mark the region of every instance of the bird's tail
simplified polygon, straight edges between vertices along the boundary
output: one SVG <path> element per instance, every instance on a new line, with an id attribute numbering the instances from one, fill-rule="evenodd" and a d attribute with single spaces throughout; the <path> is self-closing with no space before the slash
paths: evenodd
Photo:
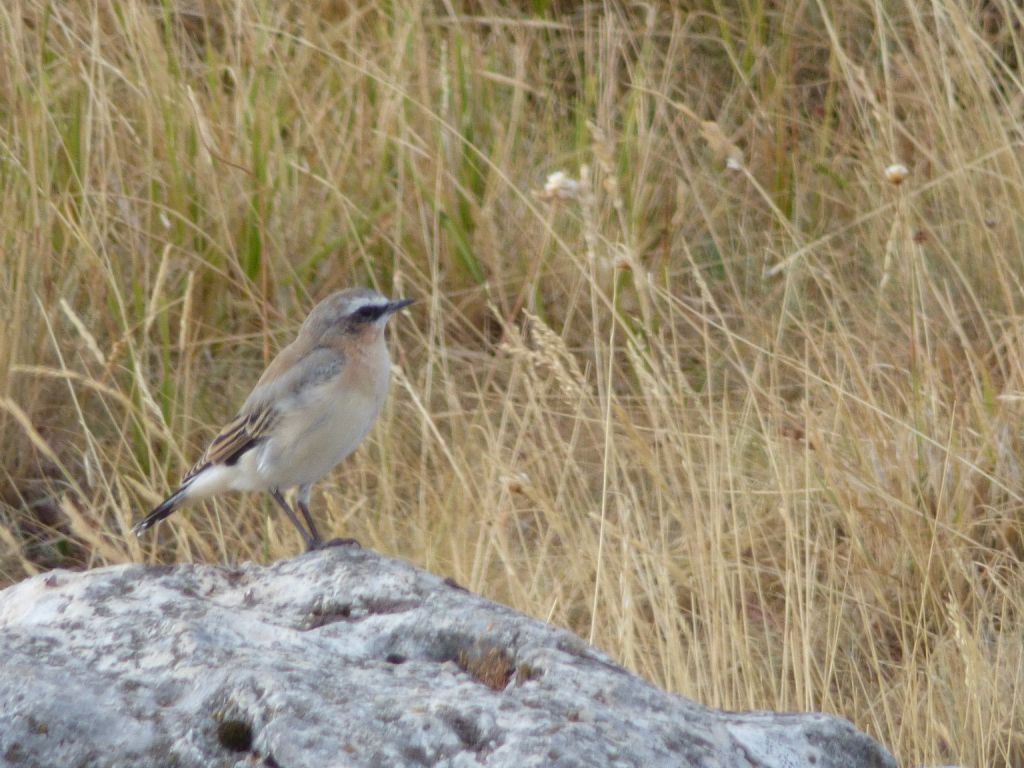
<path id="1" fill-rule="evenodd" d="M 187 484 L 180 487 L 170 496 L 166 499 L 132 527 L 132 531 L 136 536 L 140 537 L 150 528 L 173 513 L 185 500 L 188 487 Z"/>

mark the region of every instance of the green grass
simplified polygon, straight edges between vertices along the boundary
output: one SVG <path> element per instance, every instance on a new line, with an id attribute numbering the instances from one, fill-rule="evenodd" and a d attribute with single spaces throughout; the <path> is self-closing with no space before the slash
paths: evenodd
<path id="1" fill-rule="evenodd" d="M 0 447 L 0 584 L 48 569 L 136 561 L 268 561 L 297 553 L 300 541 L 266 498 L 237 495 L 181 511 L 139 544 L 128 526 L 170 490 L 318 299 L 343 286 L 365 284 L 421 301 L 390 329 L 397 372 L 384 416 L 365 446 L 318 488 L 313 508 L 324 530 L 403 557 L 511 606 L 574 630 L 655 683 L 715 707 L 838 711 L 892 748 L 902 763 L 1010 766 L 1024 762 L 1024 541 L 1021 442 L 1024 185 L 1018 117 L 1024 97 L 1019 11 L 1013 3 L 711 3 L 425 2 L 164 3 L 14 0 L 0 6 Z M 544 195 L 545 177 L 560 170 L 581 183 L 575 198 Z M 911 169 L 902 186 L 884 176 L 895 161 Z"/>

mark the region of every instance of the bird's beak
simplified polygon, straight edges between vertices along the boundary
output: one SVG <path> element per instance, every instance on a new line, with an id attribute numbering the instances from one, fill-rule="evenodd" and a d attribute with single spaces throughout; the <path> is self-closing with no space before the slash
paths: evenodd
<path id="1" fill-rule="evenodd" d="M 389 303 L 386 312 L 388 316 L 414 303 L 415 299 L 399 299 Z"/>

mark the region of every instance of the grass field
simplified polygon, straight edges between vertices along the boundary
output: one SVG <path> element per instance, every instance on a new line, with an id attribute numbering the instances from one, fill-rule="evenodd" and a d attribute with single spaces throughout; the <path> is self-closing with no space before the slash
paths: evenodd
<path id="1" fill-rule="evenodd" d="M 168 493 L 318 298 L 353 283 L 420 300 L 390 328 L 396 371 L 387 408 L 367 444 L 317 489 L 313 507 L 323 530 L 405 558 L 501 602 L 573 630 L 658 685 L 713 706 L 840 712 L 890 747 L 904 764 L 1024 765 L 1024 496 L 1021 431 L 1024 408 L 1024 164 L 1024 13 L 1010 0 L 657 2 L 262 0 L 6 0 L 0 13 L 0 586 L 52 567 L 90 567 L 130 561 L 267 561 L 295 555 L 301 542 L 267 497 L 237 495 L 181 511 L 140 543 L 127 533 L 132 520 Z"/>

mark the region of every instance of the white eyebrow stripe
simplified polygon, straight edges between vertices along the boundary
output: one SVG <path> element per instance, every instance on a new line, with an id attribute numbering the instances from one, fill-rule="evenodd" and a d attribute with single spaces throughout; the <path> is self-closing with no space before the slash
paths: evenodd
<path id="1" fill-rule="evenodd" d="M 364 307 L 369 306 L 386 307 L 389 303 L 388 299 L 377 297 L 364 297 L 362 298 L 354 299 L 350 305 L 349 312 L 353 313 Z"/>

